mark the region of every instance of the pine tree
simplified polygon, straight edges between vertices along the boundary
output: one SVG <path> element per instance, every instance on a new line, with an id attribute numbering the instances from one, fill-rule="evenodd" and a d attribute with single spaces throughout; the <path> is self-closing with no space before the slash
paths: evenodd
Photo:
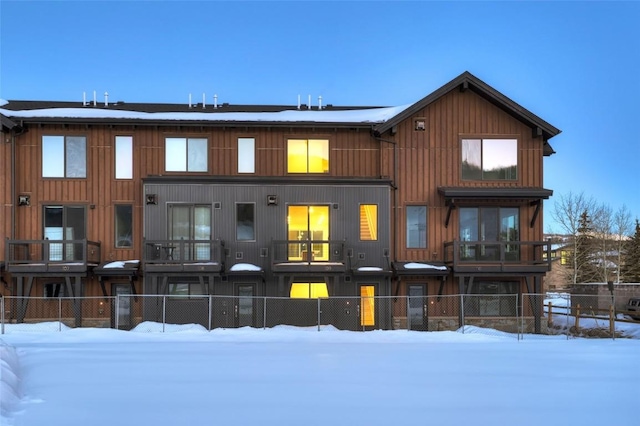
<path id="1" fill-rule="evenodd" d="M 572 254 L 575 278 L 575 282 L 580 283 L 586 283 L 598 281 L 598 270 L 594 253 L 595 245 L 593 230 L 590 217 L 585 209 L 580 216 L 577 235 L 575 236 L 574 249 Z"/>
<path id="2" fill-rule="evenodd" d="M 623 273 L 623 275 L 625 282 L 640 283 L 640 220 L 636 219 L 634 235 L 626 242 L 625 247 Z"/>

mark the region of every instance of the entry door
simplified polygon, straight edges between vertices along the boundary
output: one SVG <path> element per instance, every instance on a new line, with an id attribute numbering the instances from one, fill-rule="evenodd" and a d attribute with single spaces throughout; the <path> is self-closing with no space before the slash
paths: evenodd
<path id="1" fill-rule="evenodd" d="M 329 245 L 321 243 L 312 243 L 310 241 L 329 240 L 329 206 L 315 205 L 290 205 L 288 208 L 287 224 L 288 222 L 288 240 L 293 241 L 299 241 L 299 243 L 289 244 L 288 255 L 288 260 L 317 261 L 329 261 Z"/>
<path id="2" fill-rule="evenodd" d="M 118 328 L 128 330 L 131 328 L 132 312 L 131 306 L 132 302 L 131 289 L 130 284 L 113 284 L 112 293 L 116 297 L 117 301 L 116 305 L 117 309 L 115 313 L 114 320 L 117 317 Z M 122 297 L 118 296 L 125 295 Z"/>
<path id="3" fill-rule="evenodd" d="M 408 327 L 412 330 L 427 330 L 428 320 L 428 309 L 426 293 L 426 286 L 423 284 L 410 284 L 408 287 L 409 304 L 408 309 Z"/>
<path id="4" fill-rule="evenodd" d="M 376 315 L 375 308 L 375 285 L 363 284 L 365 285 L 360 285 L 360 325 L 363 330 L 375 327 L 375 319 Z"/>
<path id="5" fill-rule="evenodd" d="M 234 308 L 235 324 L 236 327 L 255 326 L 255 306 L 256 284 L 235 284 L 235 304 Z"/>

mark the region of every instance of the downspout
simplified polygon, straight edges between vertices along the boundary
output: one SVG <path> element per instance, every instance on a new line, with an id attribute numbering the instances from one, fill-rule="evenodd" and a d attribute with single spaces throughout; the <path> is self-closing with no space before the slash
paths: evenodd
<path id="1" fill-rule="evenodd" d="M 393 145 L 393 167 L 392 188 L 394 192 L 393 197 L 393 216 L 392 220 L 393 232 L 393 245 L 392 258 L 394 262 L 397 261 L 397 211 L 398 207 L 397 194 L 397 189 L 398 189 L 396 180 L 397 178 L 398 161 L 397 150 L 397 142 L 395 141 L 384 139 L 379 136 L 380 135 L 377 131 L 373 131 L 373 136 L 377 141 L 382 142 L 388 143 Z"/>
<path id="2" fill-rule="evenodd" d="M 16 125 L 11 131 L 11 164 L 10 168 L 11 192 L 11 239 L 15 240 L 16 218 L 16 206 L 17 194 L 16 171 L 16 137 L 22 135 L 25 131 L 24 125 Z"/>

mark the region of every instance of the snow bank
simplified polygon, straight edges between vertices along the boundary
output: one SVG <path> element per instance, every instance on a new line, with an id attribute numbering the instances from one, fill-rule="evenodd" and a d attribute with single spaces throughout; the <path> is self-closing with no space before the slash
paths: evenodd
<path id="1" fill-rule="evenodd" d="M 0 424 L 8 424 L 9 420 L 13 412 L 17 407 L 20 400 L 20 382 L 18 374 L 19 370 L 18 365 L 18 358 L 14 347 L 8 345 L 0 339 Z"/>

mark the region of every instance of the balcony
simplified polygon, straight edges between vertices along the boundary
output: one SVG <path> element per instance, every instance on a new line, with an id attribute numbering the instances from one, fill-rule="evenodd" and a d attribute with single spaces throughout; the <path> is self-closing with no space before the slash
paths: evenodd
<path id="1" fill-rule="evenodd" d="M 220 273 L 223 269 L 224 265 L 223 261 L 224 257 L 224 242 L 220 240 L 144 240 L 143 265 L 144 272 L 169 272 Z"/>
<path id="2" fill-rule="evenodd" d="M 551 258 L 550 254 L 551 244 L 546 241 L 515 241 L 503 242 L 481 241 L 456 241 L 444 243 L 444 260 L 446 265 L 451 267 L 454 273 L 545 273 L 551 269 Z"/>
<path id="3" fill-rule="evenodd" d="M 6 271 L 15 274 L 82 274 L 99 264 L 101 255 L 100 248 L 100 243 L 86 240 L 7 240 L 6 249 Z"/>
<path id="4" fill-rule="evenodd" d="M 346 264 L 345 241 L 329 240 L 274 240 L 271 244 L 271 263 L 272 271 L 276 273 L 344 273 L 347 269 Z"/>

